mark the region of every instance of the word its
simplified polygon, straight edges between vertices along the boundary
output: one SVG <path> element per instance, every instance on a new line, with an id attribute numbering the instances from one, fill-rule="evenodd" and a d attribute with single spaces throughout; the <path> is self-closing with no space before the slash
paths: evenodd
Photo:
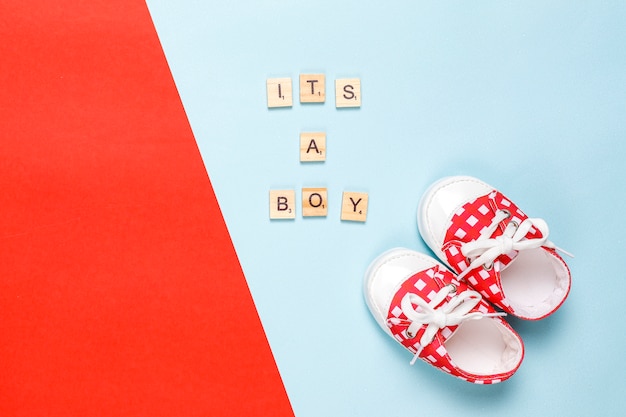
<path id="1" fill-rule="evenodd" d="M 299 79 L 299 95 L 301 103 L 324 103 L 326 98 L 326 82 L 324 74 L 300 74 Z M 293 104 L 293 90 L 291 78 L 270 78 L 266 80 L 267 94 L 267 105 L 269 108 L 278 107 L 291 107 Z M 361 84 L 359 78 L 352 78 L 348 79 L 335 79 L 335 102 L 337 108 L 348 107 L 360 107 L 361 103 Z"/>
<path id="2" fill-rule="evenodd" d="M 269 205 L 270 219 L 295 219 L 296 215 L 296 197 L 295 190 L 270 190 L 269 195 Z M 367 217 L 368 199 L 367 193 L 345 191 L 342 193 L 341 220 L 349 221 L 365 222 Z M 323 217 L 327 216 L 328 210 L 328 196 L 326 188 L 302 188 L 302 217 Z"/>

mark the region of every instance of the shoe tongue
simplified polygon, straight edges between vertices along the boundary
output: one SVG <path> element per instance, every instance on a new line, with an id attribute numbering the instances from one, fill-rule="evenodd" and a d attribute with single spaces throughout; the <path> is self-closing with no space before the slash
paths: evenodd
<path id="1" fill-rule="evenodd" d="M 501 255 L 495 260 L 499 264 L 499 268 L 500 272 L 504 271 L 509 266 L 517 259 L 518 251 L 511 251 L 510 253 Z"/>

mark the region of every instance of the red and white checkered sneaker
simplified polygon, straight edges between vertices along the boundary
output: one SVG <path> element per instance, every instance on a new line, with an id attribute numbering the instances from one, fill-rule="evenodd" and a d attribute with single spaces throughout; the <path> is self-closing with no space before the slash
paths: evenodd
<path id="1" fill-rule="evenodd" d="M 365 275 L 364 291 L 367 305 L 380 327 L 414 355 L 411 364 L 420 359 L 451 375 L 473 383 L 482 384 L 493 384 L 510 378 L 519 367 L 523 358 L 524 350 L 521 337 L 500 317 L 506 313 L 499 313 L 466 284 L 458 281 L 453 273 L 438 261 L 428 256 L 408 249 L 396 248 L 385 252 L 373 261 Z"/>
<path id="2" fill-rule="evenodd" d="M 556 249 L 569 255 L 548 240 L 549 229 L 545 221 L 538 218 L 529 218 L 509 199 L 489 185 L 475 178 L 463 176 L 443 178 L 432 185 L 421 199 L 417 215 L 419 230 L 424 240 L 437 256 L 456 272 L 459 280 L 465 281 L 486 299 L 506 312 L 524 319 L 533 320 L 544 318 L 558 309 L 567 297 L 571 286 L 571 276 L 569 268 Z"/>

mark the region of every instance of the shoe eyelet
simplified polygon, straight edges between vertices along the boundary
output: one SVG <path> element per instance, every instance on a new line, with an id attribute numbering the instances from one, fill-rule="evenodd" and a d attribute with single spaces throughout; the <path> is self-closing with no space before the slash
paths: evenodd
<path id="1" fill-rule="evenodd" d="M 406 335 L 408 339 L 412 339 L 415 335 L 407 329 L 406 331 Z"/>
<path id="2" fill-rule="evenodd" d="M 449 294 L 456 294 L 457 290 L 457 286 L 455 284 L 451 283 L 447 285 L 450 289 Z"/>
<path id="3" fill-rule="evenodd" d="M 511 212 L 509 210 L 505 209 L 501 209 L 501 211 L 506 215 L 506 219 L 507 218 L 511 217 Z"/>
<path id="4" fill-rule="evenodd" d="M 491 262 L 487 264 L 483 264 L 482 266 L 485 271 L 491 271 L 493 268 L 494 264 L 495 263 Z"/>

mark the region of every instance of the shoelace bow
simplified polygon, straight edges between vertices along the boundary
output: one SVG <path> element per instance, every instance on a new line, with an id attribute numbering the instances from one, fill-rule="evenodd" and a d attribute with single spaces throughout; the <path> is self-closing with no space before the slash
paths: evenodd
<path id="1" fill-rule="evenodd" d="M 477 267 L 483 265 L 492 265 L 499 256 L 510 253 L 512 251 L 519 251 L 537 248 L 543 246 L 558 250 L 571 257 L 574 256 L 568 252 L 555 246 L 552 242 L 548 240 L 549 230 L 547 223 L 543 219 L 537 218 L 528 218 L 519 223 L 510 221 L 501 235 L 494 238 L 491 237 L 497 228 L 500 222 L 510 217 L 510 212 L 503 210 L 498 210 L 491 224 L 482 231 L 478 239 L 474 241 L 466 243 L 461 247 L 461 252 L 466 258 L 471 259 L 469 266 L 458 275 L 457 279 L 462 279 L 470 272 Z M 542 237 L 538 238 L 526 238 L 527 233 L 534 227 L 539 230 Z"/>
<path id="2" fill-rule="evenodd" d="M 388 319 L 388 323 L 394 325 L 407 325 L 406 334 L 408 338 L 413 338 L 422 326 L 427 326 L 419 341 L 419 347 L 410 363 L 414 364 L 425 347 L 432 342 L 437 332 L 444 327 L 458 325 L 467 320 L 475 320 L 487 317 L 503 316 L 507 313 L 495 313 L 469 312 L 481 301 L 481 295 L 474 291 L 468 290 L 451 297 L 447 304 L 438 307 L 450 293 L 456 292 L 456 286 L 448 285 L 439 290 L 430 302 L 427 302 L 414 293 L 408 293 L 402 298 L 400 307 L 407 319 L 392 318 Z"/>

